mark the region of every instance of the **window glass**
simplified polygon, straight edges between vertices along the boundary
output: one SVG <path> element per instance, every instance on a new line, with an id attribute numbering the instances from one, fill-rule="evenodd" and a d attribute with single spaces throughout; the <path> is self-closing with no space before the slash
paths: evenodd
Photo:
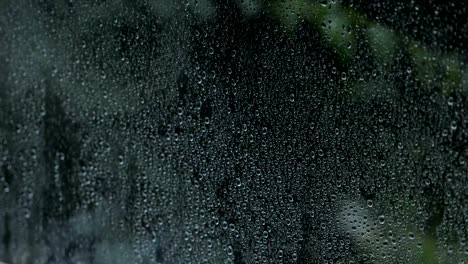
<path id="1" fill-rule="evenodd" d="M 226 263 L 241 264 L 260 263 L 458 263 L 468 263 L 468 52 L 468 1 L 453 0 L 366 0 L 49 0 L 27 1 L 0 0 L 0 261 L 9 264 Z"/>

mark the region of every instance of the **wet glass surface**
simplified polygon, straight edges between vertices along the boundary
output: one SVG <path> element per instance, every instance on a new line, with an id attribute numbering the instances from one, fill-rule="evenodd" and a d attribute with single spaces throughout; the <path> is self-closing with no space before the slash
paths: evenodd
<path id="1" fill-rule="evenodd" d="M 467 105 L 468 85 L 468 1 L 312 0 L 193 0 L 22 1 L 0 0 L 0 261 L 10 264 L 35 263 L 177 263 L 431 263 L 468 263 L 468 109 Z"/>

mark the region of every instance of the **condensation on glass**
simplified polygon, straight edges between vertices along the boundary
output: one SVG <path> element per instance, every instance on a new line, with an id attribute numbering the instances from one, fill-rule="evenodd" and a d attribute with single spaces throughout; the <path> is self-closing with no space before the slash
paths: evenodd
<path id="1" fill-rule="evenodd" d="M 379 0 L 135 0 L 50 0 L 24 1 L 0 0 L 0 262 L 10 264 L 227 263 L 240 264 L 261 263 L 468 263 L 468 52 L 467 1 Z"/>

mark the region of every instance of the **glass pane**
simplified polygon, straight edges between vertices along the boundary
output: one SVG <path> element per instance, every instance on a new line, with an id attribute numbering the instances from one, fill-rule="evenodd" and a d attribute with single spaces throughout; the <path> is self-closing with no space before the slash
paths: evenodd
<path id="1" fill-rule="evenodd" d="M 0 0 L 0 261 L 8 264 L 77 263 L 88 264 L 151 263 L 424 263 L 468 263 L 468 52 L 468 1 L 374 0 L 53 0 L 23 1 Z"/>

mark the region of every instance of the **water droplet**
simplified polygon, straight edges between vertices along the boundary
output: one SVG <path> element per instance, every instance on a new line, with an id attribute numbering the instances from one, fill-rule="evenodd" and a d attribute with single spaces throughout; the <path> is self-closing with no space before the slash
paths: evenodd
<path id="1" fill-rule="evenodd" d="M 341 80 L 346 81 L 347 80 L 347 76 L 346 72 L 342 72 L 341 75 Z"/>
<path id="2" fill-rule="evenodd" d="M 295 94 L 294 93 L 290 95 L 290 102 L 294 102 L 295 100 Z"/>
<path id="3" fill-rule="evenodd" d="M 453 97 L 449 97 L 447 103 L 449 106 L 453 106 L 454 104 L 454 98 Z"/>
<path id="4" fill-rule="evenodd" d="M 233 253 L 233 251 L 232 246 L 229 245 L 227 249 L 227 253 L 230 257 Z"/>
<path id="5" fill-rule="evenodd" d="M 235 181 L 236 186 L 239 187 L 241 186 L 241 179 L 240 178 L 236 178 Z"/>
<path id="6" fill-rule="evenodd" d="M 450 126 L 452 130 L 456 130 L 457 129 L 457 125 L 456 121 L 452 121 Z"/>
<path id="7" fill-rule="evenodd" d="M 385 216 L 384 215 L 380 215 L 378 218 L 378 220 L 380 224 L 384 224 L 385 222 Z"/>

